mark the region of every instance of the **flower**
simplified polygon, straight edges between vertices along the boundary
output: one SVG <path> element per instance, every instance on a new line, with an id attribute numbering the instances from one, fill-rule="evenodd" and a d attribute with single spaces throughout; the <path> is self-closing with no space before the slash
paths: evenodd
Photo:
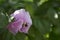
<path id="1" fill-rule="evenodd" d="M 14 19 L 13 22 L 10 22 L 7 27 L 9 31 L 13 34 L 16 34 L 19 30 L 19 32 L 28 33 L 28 31 L 32 24 L 32 21 L 30 15 L 28 11 L 25 11 L 25 9 L 19 9 L 21 10 L 16 10 L 12 15 L 11 13 L 11 17 L 15 18 Z"/>

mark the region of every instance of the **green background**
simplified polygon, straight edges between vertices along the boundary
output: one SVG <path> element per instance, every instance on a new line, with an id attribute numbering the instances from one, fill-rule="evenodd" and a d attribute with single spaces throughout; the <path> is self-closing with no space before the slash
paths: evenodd
<path id="1" fill-rule="evenodd" d="M 0 40 L 60 40 L 60 0 L 0 0 Z M 32 25 L 30 29 L 29 30 L 28 34 L 21 33 L 19 32 L 15 35 L 11 34 L 7 29 L 7 26 L 9 22 L 8 22 L 10 17 L 10 13 L 11 15 L 15 10 L 22 9 L 22 8 L 27 9 L 25 10 L 29 11 L 30 14 L 32 19 Z M 57 19 L 56 17 L 57 14 Z M 56 15 L 55 16 L 55 14 L 56 14 Z"/>

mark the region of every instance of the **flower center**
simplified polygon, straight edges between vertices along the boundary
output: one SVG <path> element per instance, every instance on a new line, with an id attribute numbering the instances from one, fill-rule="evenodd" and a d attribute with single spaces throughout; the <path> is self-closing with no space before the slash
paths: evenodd
<path id="1" fill-rule="evenodd" d="M 22 27 L 27 27 L 28 26 L 26 22 L 24 23 L 23 23 Z"/>

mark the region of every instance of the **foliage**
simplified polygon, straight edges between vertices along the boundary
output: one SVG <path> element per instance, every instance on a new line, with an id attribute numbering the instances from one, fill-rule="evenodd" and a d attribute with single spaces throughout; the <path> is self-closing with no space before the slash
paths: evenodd
<path id="1" fill-rule="evenodd" d="M 0 0 L 0 40 L 60 40 L 60 0 Z M 29 11 L 32 19 L 33 24 L 32 25 L 30 29 L 28 34 L 20 33 L 19 33 L 15 35 L 13 35 L 8 31 L 6 26 L 8 25 L 9 21 L 10 14 L 14 12 L 15 10 L 20 9 L 23 8 Z M 55 14 L 56 14 L 56 15 L 55 16 Z"/>

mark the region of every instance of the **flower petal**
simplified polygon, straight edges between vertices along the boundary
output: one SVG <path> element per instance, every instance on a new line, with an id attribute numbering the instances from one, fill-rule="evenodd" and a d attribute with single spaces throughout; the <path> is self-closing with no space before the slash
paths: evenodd
<path id="1" fill-rule="evenodd" d="M 14 19 L 16 20 L 23 19 L 25 14 L 25 10 L 23 9 L 19 9 L 21 10 L 17 10 L 12 14 L 10 15 L 16 18 Z"/>
<path id="2" fill-rule="evenodd" d="M 11 33 L 15 35 L 22 26 L 23 22 L 22 20 L 18 20 L 14 22 L 12 22 L 8 25 L 8 29 Z"/>
<path id="3" fill-rule="evenodd" d="M 29 29 L 31 25 L 30 25 L 26 27 L 22 27 L 19 31 L 24 33 L 28 33 Z"/>
<path id="4" fill-rule="evenodd" d="M 16 34 L 19 30 L 19 32 L 28 33 L 28 31 L 32 24 L 32 22 L 29 12 L 25 11 L 25 9 L 19 9 L 21 10 L 16 10 L 12 15 L 11 13 L 11 17 L 15 18 L 14 19 L 14 22 L 12 22 L 8 25 L 8 29 L 11 33 Z M 26 25 L 27 22 L 27 27 Z M 24 27 L 23 25 L 24 23 Z"/>

